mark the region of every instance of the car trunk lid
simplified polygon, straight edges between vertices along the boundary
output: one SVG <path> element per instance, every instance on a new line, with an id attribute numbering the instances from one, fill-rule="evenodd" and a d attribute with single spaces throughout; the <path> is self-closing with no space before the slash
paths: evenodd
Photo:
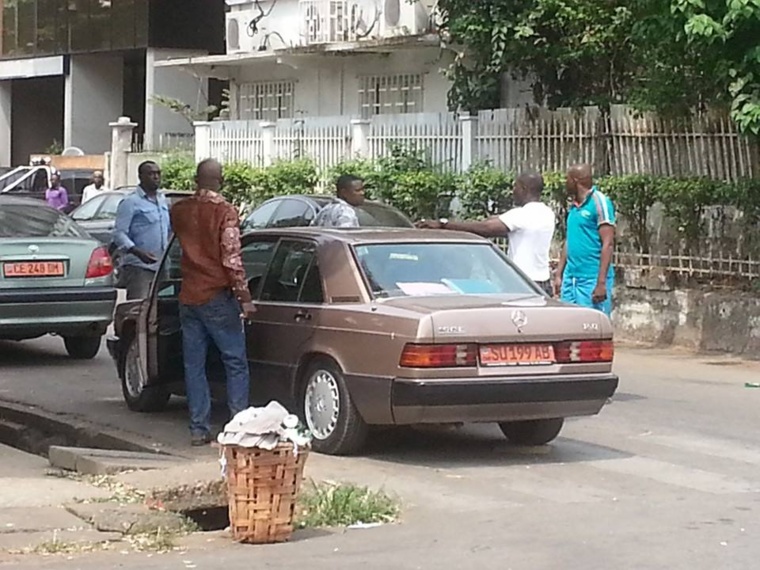
<path id="1" fill-rule="evenodd" d="M 96 241 L 88 239 L 59 237 L 31 238 L 0 238 L 0 288 L 6 289 L 17 288 L 47 288 L 81 286 L 85 285 L 87 269 L 92 253 L 99 245 Z"/>

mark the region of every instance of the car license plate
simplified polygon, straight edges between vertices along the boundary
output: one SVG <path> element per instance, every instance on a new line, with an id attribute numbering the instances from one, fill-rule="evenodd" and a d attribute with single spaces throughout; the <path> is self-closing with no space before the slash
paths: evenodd
<path id="1" fill-rule="evenodd" d="M 3 264 L 3 271 L 4 277 L 9 278 L 42 277 L 59 277 L 64 276 L 65 270 L 64 263 L 56 261 L 32 261 L 28 262 L 7 262 Z"/>
<path id="2" fill-rule="evenodd" d="M 552 345 L 544 344 L 505 344 L 503 345 L 484 345 L 480 347 L 480 361 L 482 366 L 510 366 L 551 364 L 555 362 L 554 350 Z"/>

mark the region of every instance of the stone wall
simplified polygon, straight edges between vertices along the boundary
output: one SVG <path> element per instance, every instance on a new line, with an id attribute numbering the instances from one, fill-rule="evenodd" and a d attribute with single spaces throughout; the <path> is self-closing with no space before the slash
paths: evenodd
<path id="1" fill-rule="evenodd" d="M 700 351 L 718 351 L 738 354 L 748 358 L 760 358 L 760 296 L 729 289 L 712 291 L 679 287 L 672 277 L 663 271 L 642 269 L 634 270 L 628 269 L 619 273 L 615 290 L 613 319 L 617 338 L 661 346 L 680 346 Z"/>

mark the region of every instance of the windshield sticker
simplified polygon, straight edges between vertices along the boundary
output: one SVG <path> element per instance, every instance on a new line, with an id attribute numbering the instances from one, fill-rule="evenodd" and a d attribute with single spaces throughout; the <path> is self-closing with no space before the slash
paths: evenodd
<path id="1" fill-rule="evenodd" d="M 358 256 L 362 257 L 366 256 L 368 252 L 368 248 L 364 246 L 360 247 L 358 247 L 356 251 Z"/>
<path id="2" fill-rule="evenodd" d="M 389 255 L 389 259 L 394 260 L 417 261 L 419 261 L 419 257 L 417 255 L 404 253 L 392 253 Z"/>
<path id="3" fill-rule="evenodd" d="M 451 294 L 456 292 L 443 283 L 419 282 L 408 282 L 410 283 L 397 282 L 396 284 L 403 293 L 410 296 L 423 296 L 447 294 Z"/>
<path id="4" fill-rule="evenodd" d="M 488 294 L 499 293 L 500 291 L 498 286 L 490 281 L 477 279 L 443 279 L 442 282 L 456 292 L 464 294 Z"/>

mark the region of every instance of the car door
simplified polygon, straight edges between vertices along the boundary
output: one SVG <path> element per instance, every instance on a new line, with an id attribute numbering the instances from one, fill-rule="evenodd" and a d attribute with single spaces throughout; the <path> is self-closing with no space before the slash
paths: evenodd
<path id="1" fill-rule="evenodd" d="M 279 242 L 256 297 L 258 312 L 249 327 L 248 338 L 248 352 L 252 367 L 253 386 L 252 395 L 256 400 L 274 398 L 291 406 L 292 384 L 304 347 L 313 336 L 318 320 L 315 316 L 315 309 L 322 300 L 322 286 L 316 263 L 316 243 L 310 240 L 283 238 Z"/>
<path id="2" fill-rule="evenodd" d="M 174 238 L 171 242 L 152 290 L 150 306 L 148 310 L 148 330 L 149 376 L 151 380 L 163 383 L 180 383 L 184 381 L 184 369 L 181 326 L 179 314 L 179 297 L 182 281 L 180 262 L 181 258 L 181 247 L 178 239 Z M 273 255 L 278 239 L 274 237 L 265 237 L 257 240 L 251 239 L 245 240 L 241 248 L 241 255 L 250 287 L 254 296 Z M 214 347 L 210 347 L 207 362 L 208 379 L 214 386 L 225 380 L 223 368 L 218 350 Z M 213 387 L 216 397 L 220 397 L 220 392 Z M 257 380 L 253 377 L 254 386 Z"/>
<path id="3" fill-rule="evenodd" d="M 171 241 L 162 260 L 161 266 L 153 283 L 149 297 L 150 301 L 147 310 L 147 364 L 149 381 L 164 383 L 182 382 L 184 378 L 184 367 L 182 357 L 182 340 L 179 316 L 179 295 L 182 281 L 181 264 L 181 248 L 179 240 L 175 237 Z"/>

